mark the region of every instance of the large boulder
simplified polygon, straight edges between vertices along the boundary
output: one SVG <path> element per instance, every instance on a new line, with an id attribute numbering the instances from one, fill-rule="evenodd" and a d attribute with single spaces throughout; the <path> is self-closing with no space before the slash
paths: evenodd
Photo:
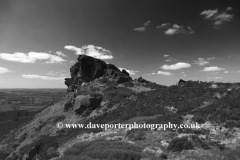
<path id="1" fill-rule="evenodd" d="M 78 114 L 82 114 L 85 110 L 89 109 L 87 110 L 93 110 L 99 107 L 100 107 L 101 103 L 103 98 L 102 95 L 92 95 L 88 94 L 90 95 L 80 95 L 76 97 L 74 105 L 74 111 Z"/>
<path id="2" fill-rule="evenodd" d="M 115 82 L 121 83 L 129 81 L 131 81 L 131 77 L 129 77 L 129 73 L 123 69 L 122 73 L 119 68 L 112 64 L 108 64 L 105 62 L 101 60 L 85 55 L 79 55 L 78 60 L 70 69 L 71 74 L 71 78 L 65 78 L 65 84 L 69 87 L 68 91 L 74 91 L 79 85 L 80 87 L 82 83 L 86 83 L 94 80 L 103 76 L 105 76 L 109 78 L 116 78 Z"/>

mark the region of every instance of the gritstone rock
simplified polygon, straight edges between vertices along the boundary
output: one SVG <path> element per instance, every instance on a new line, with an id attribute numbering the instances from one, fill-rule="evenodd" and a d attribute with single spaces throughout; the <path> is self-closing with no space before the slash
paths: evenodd
<path id="1" fill-rule="evenodd" d="M 68 91 L 73 91 L 84 82 L 86 83 L 94 80 L 103 76 L 105 76 L 109 78 L 112 78 L 115 82 L 120 83 L 122 83 L 127 82 L 132 80 L 132 78 L 130 77 L 128 72 L 124 70 L 121 73 L 120 69 L 115 66 L 111 64 L 107 64 L 107 63 L 101 60 L 85 55 L 79 55 L 78 60 L 70 69 L 71 74 L 71 78 L 65 78 L 65 83 L 68 87 Z"/>
<path id="2" fill-rule="evenodd" d="M 185 81 L 181 79 L 180 79 L 177 84 L 178 87 L 181 86 L 187 82 Z"/>
<path id="3" fill-rule="evenodd" d="M 98 95 L 92 96 L 94 95 L 80 95 L 76 97 L 74 107 L 74 111 L 79 114 L 82 114 L 86 109 L 93 110 L 99 107 L 100 107 L 102 100 L 103 99 L 102 96 Z"/>

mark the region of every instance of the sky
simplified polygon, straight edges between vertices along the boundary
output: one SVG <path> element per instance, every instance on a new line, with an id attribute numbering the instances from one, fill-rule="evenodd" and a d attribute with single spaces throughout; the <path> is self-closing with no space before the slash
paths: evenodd
<path id="1" fill-rule="evenodd" d="M 188 0 L 84 0 L 0 0 L 0 88 L 66 88 L 64 78 L 70 77 L 70 67 L 75 64 L 79 55 L 85 54 L 115 65 L 121 69 L 126 69 L 133 79 L 140 77 L 162 85 L 174 85 L 179 79 L 224 82 L 239 82 L 240 78 L 240 0 L 200 0 L 196 1 Z"/>

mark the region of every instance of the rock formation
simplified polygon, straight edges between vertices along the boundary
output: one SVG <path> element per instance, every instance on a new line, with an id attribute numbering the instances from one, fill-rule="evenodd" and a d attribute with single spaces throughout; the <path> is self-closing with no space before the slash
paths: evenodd
<path id="1" fill-rule="evenodd" d="M 186 83 L 186 81 L 185 81 L 181 79 L 180 79 L 177 84 L 178 88 L 179 87 Z"/>
<path id="2" fill-rule="evenodd" d="M 78 97 L 77 95 L 74 106 L 74 111 L 79 114 L 82 114 L 87 108 L 89 111 L 89 112 L 99 107 L 100 107 L 100 105 L 102 101 L 102 99 L 103 99 L 101 95 L 79 95 Z"/>
<path id="3" fill-rule="evenodd" d="M 115 66 L 111 64 L 107 64 L 107 63 L 103 61 L 89 56 L 83 55 L 79 55 L 78 60 L 74 65 L 70 68 L 71 78 L 65 78 L 65 83 L 68 87 L 68 91 L 72 91 L 79 86 L 84 82 L 89 82 L 94 80 L 103 76 L 108 76 L 106 77 L 110 78 L 117 83 L 122 83 L 127 82 L 132 80 L 132 79 L 129 75 L 129 74 L 126 70 L 120 71 L 120 69 Z"/>

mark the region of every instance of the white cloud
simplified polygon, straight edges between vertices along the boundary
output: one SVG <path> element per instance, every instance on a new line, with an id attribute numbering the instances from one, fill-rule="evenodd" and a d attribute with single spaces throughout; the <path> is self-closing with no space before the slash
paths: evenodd
<path id="1" fill-rule="evenodd" d="M 146 21 L 142 27 L 138 27 L 133 30 L 140 32 L 144 32 L 146 29 L 148 25 L 149 27 L 150 21 L 147 21 L 147 23 Z"/>
<path id="2" fill-rule="evenodd" d="M 134 75 L 138 72 L 140 71 L 129 70 L 125 68 L 118 68 L 122 71 L 123 69 L 126 70 L 130 75 Z"/>
<path id="3" fill-rule="evenodd" d="M 155 27 L 158 28 L 168 28 L 170 24 L 168 23 L 165 23 L 161 24 L 162 25 Z"/>
<path id="4" fill-rule="evenodd" d="M 215 57 L 211 57 L 206 59 L 209 61 L 215 59 Z"/>
<path id="5" fill-rule="evenodd" d="M 224 73 L 229 73 L 229 71 L 225 71 Z"/>
<path id="6" fill-rule="evenodd" d="M 12 72 L 12 71 L 6 68 L 2 67 L 0 67 L 0 74 L 9 73 L 7 72 Z"/>
<path id="7" fill-rule="evenodd" d="M 46 76 L 34 75 L 21 75 L 25 78 L 34 79 L 50 80 L 63 80 L 66 78 L 64 77 L 50 77 Z"/>
<path id="8" fill-rule="evenodd" d="M 194 60 L 194 64 L 199 64 L 197 65 L 202 66 L 208 64 L 209 62 L 204 60 L 204 58 L 200 58 L 202 57 L 198 58 L 198 60 Z"/>
<path id="9" fill-rule="evenodd" d="M 16 52 L 12 54 L 8 53 L 0 53 L 0 58 L 4 60 L 16 62 L 25 63 L 34 63 L 39 60 L 47 60 L 46 63 L 60 63 L 65 61 L 64 59 L 58 56 L 50 54 L 51 53 L 38 52 L 34 52 L 24 53 Z"/>
<path id="10" fill-rule="evenodd" d="M 207 19 L 214 21 L 214 23 L 213 23 L 215 28 L 218 28 L 223 24 L 232 20 L 234 15 L 235 14 L 231 14 L 227 13 L 227 12 L 232 10 L 232 8 L 231 7 L 227 7 L 226 12 L 219 13 L 218 14 L 218 10 L 217 9 L 213 10 L 206 10 L 200 13 L 200 15 L 204 16 L 206 20 Z"/>
<path id="11" fill-rule="evenodd" d="M 61 72 L 56 72 L 50 71 L 46 74 L 51 75 L 57 75 L 64 76 L 68 76 L 70 75 L 62 72 L 66 72 L 63 70 L 59 71 Z"/>
<path id="12" fill-rule="evenodd" d="M 143 26 L 148 26 L 150 23 L 150 21 L 146 21 L 148 22 L 145 22 Z"/>
<path id="13" fill-rule="evenodd" d="M 165 31 L 163 32 L 167 35 L 172 35 L 181 33 L 182 34 L 190 34 L 194 32 L 191 28 L 192 27 L 186 27 L 180 26 L 176 24 L 173 24 L 172 27 L 169 28 Z"/>
<path id="14" fill-rule="evenodd" d="M 200 15 L 204 15 L 206 19 L 210 19 L 212 17 L 217 14 L 218 10 L 216 9 L 214 10 L 204 10 L 204 11 L 200 13 Z"/>
<path id="15" fill-rule="evenodd" d="M 158 71 L 157 73 L 153 73 L 155 72 L 148 74 L 144 74 L 147 75 L 163 75 L 167 76 L 174 75 L 173 73 L 164 71 Z"/>
<path id="16" fill-rule="evenodd" d="M 216 77 L 213 79 L 222 79 L 224 77 Z"/>
<path id="17" fill-rule="evenodd" d="M 169 55 L 164 55 L 164 57 L 169 57 Z"/>
<path id="18" fill-rule="evenodd" d="M 226 10 L 229 11 L 233 10 L 232 7 L 227 7 Z"/>
<path id="19" fill-rule="evenodd" d="M 169 76 L 170 75 L 174 75 L 174 74 L 169 72 L 163 71 L 158 71 L 156 74 L 164 75 Z"/>
<path id="20" fill-rule="evenodd" d="M 64 48 L 68 50 L 75 51 L 75 54 L 80 55 L 85 55 L 100 59 L 111 59 L 114 57 L 112 56 L 110 51 L 98 46 L 90 45 L 85 45 L 80 48 L 78 48 L 74 46 L 69 45 L 64 47 Z"/>
<path id="21" fill-rule="evenodd" d="M 79 55 L 83 54 L 82 51 L 82 49 L 80 48 L 75 47 L 75 46 L 68 45 L 64 47 L 64 49 L 71 50 L 71 51 L 75 51 L 75 54 Z"/>
<path id="22" fill-rule="evenodd" d="M 177 29 L 169 28 L 169 29 L 164 32 L 164 33 L 168 35 L 172 35 L 176 34 L 178 30 Z"/>
<path id="23" fill-rule="evenodd" d="M 56 54 L 59 56 L 66 57 L 68 56 L 60 51 L 57 51 Z"/>
<path id="24" fill-rule="evenodd" d="M 213 67 L 205 67 L 202 71 L 208 72 L 212 71 L 216 71 L 225 70 L 225 68 L 220 68 L 216 66 L 211 66 Z"/>
<path id="25" fill-rule="evenodd" d="M 191 65 L 187 63 L 182 62 L 178 62 L 178 63 L 171 65 L 163 65 L 161 68 L 165 70 L 176 70 L 184 68 L 188 68 L 192 66 Z"/>
<path id="26" fill-rule="evenodd" d="M 138 27 L 133 30 L 140 32 L 144 32 L 146 29 L 146 27 Z"/>

